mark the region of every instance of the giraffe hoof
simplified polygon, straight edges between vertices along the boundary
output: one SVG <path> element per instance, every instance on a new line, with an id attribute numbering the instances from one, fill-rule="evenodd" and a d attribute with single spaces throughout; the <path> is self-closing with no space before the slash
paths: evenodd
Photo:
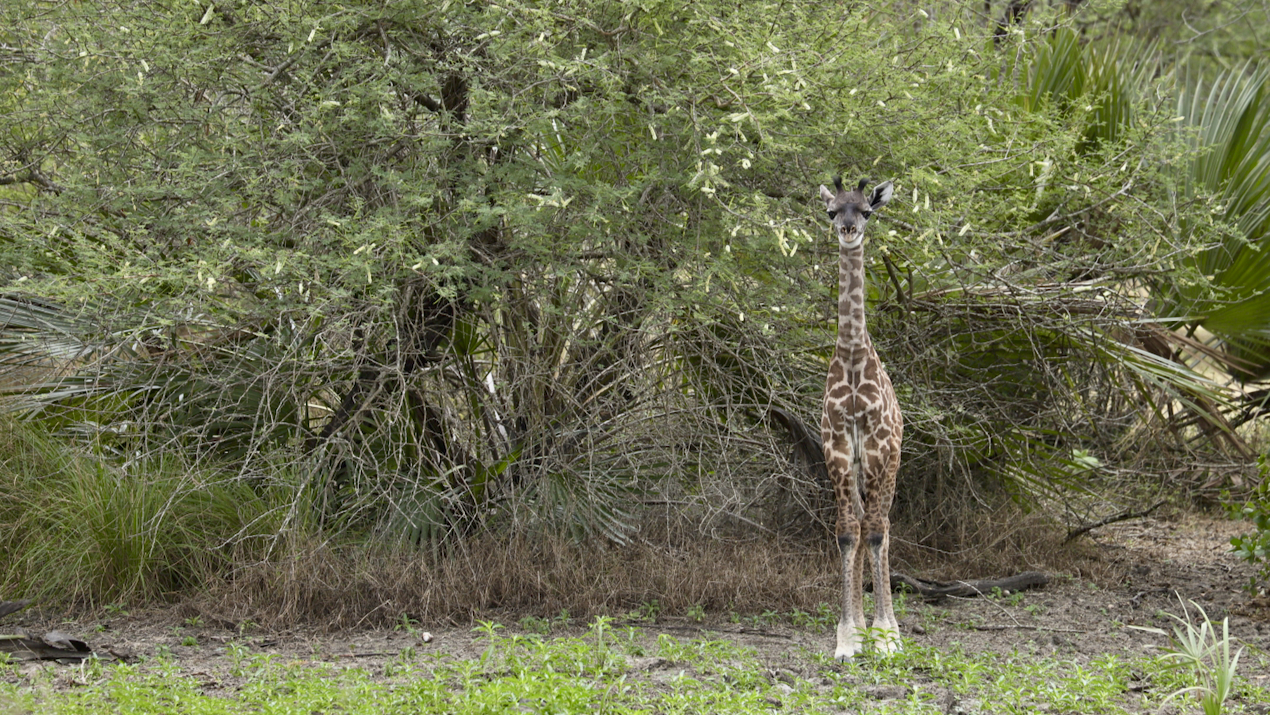
<path id="1" fill-rule="evenodd" d="M 837 631 L 837 645 L 834 654 L 835 659 L 842 661 L 848 660 L 863 650 L 864 644 L 859 632 L 855 627 L 839 623 Z"/>

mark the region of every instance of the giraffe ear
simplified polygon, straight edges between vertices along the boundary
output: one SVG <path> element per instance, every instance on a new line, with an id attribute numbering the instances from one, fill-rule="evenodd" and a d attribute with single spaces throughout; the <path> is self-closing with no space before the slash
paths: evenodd
<path id="1" fill-rule="evenodd" d="M 836 197 L 825 185 L 820 185 L 819 190 L 820 198 L 825 201 L 827 206 L 833 202 Z"/>
<path id="2" fill-rule="evenodd" d="M 888 180 L 874 188 L 869 201 L 871 209 L 875 210 L 883 206 L 889 202 L 893 194 L 893 182 Z"/>

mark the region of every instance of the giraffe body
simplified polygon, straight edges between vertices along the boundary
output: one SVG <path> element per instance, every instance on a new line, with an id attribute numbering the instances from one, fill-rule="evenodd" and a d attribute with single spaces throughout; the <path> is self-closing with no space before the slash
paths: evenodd
<path id="1" fill-rule="evenodd" d="M 842 560 L 843 592 L 835 658 L 850 658 L 863 649 L 867 632 L 863 604 L 863 571 L 866 550 L 872 564 L 875 611 L 871 635 L 875 648 L 891 653 L 900 647 L 899 632 L 892 605 L 888 555 L 890 522 L 888 516 L 895 492 L 903 427 L 900 409 L 890 380 L 874 348 L 866 327 L 864 304 L 863 231 L 871 212 L 889 202 L 894 188 L 888 180 L 866 195 L 863 180 L 854 191 L 846 191 L 837 177 L 834 192 L 823 185 L 819 188 L 839 242 L 839 300 L 837 341 L 827 377 L 821 425 L 825 459 L 837 506 L 836 532 Z"/>

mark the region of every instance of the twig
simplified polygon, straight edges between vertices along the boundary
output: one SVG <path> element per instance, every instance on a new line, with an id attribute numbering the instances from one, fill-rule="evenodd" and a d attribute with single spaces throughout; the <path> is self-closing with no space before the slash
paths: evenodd
<path id="1" fill-rule="evenodd" d="M 741 629 L 734 631 L 717 631 L 721 633 L 728 633 L 736 635 L 751 635 L 771 638 L 775 638 L 789 640 L 794 640 L 793 636 L 787 634 L 783 634 L 762 630 L 742 627 Z"/>
<path id="2" fill-rule="evenodd" d="M 989 598 L 985 598 L 984 600 L 996 608 L 1006 617 L 1010 618 L 1014 623 L 1014 628 L 1024 628 L 1012 614 L 1008 611 L 1000 603 L 993 599 Z M 958 583 L 974 588 L 973 585 L 963 581 L 959 581 Z M 1012 626 L 1003 626 L 1000 628 L 1009 628 Z M 979 595 L 982 596 L 984 595 L 980 590 Z"/>
<path id="3" fill-rule="evenodd" d="M 897 292 L 897 300 L 904 308 L 906 312 L 911 312 L 908 298 L 902 288 L 893 263 L 888 255 L 884 253 L 882 257 L 887 273 Z"/>
<path id="4" fill-rule="evenodd" d="M 1162 500 L 1144 510 L 1136 511 L 1126 510 L 1120 513 L 1105 518 L 1093 523 L 1084 525 L 1074 530 L 1069 530 L 1068 534 L 1063 543 L 1065 544 L 1094 529 L 1116 522 L 1145 517 L 1164 504 L 1166 502 Z"/>

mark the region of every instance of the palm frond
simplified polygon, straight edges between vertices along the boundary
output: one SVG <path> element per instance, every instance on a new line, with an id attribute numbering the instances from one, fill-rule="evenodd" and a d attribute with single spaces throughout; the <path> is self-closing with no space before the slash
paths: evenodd
<path id="1" fill-rule="evenodd" d="M 1220 74 L 1208 84 L 1196 78 L 1187 79 L 1179 93 L 1178 108 L 1193 156 L 1185 177 L 1184 197 L 1195 209 L 1181 218 L 1179 227 L 1184 236 L 1196 236 L 1208 229 L 1204 209 L 1221 217 L 1226 229 L 1218 232 L 1207 247 L 1188 260 L 1202 281 L 1193 284 L 1167 286 L 1160 292 L 1164 311 L 1176 314 L 1216 335 L 1236 362 L 1245 366 L 1234 371 L 1238 377 L 1255 378 L 1270 375 L 1270 255 L 1264 240 L 1270 228 L 1270 102 L 1266 101 L 1270 68 L 1246 63 Z"/>

